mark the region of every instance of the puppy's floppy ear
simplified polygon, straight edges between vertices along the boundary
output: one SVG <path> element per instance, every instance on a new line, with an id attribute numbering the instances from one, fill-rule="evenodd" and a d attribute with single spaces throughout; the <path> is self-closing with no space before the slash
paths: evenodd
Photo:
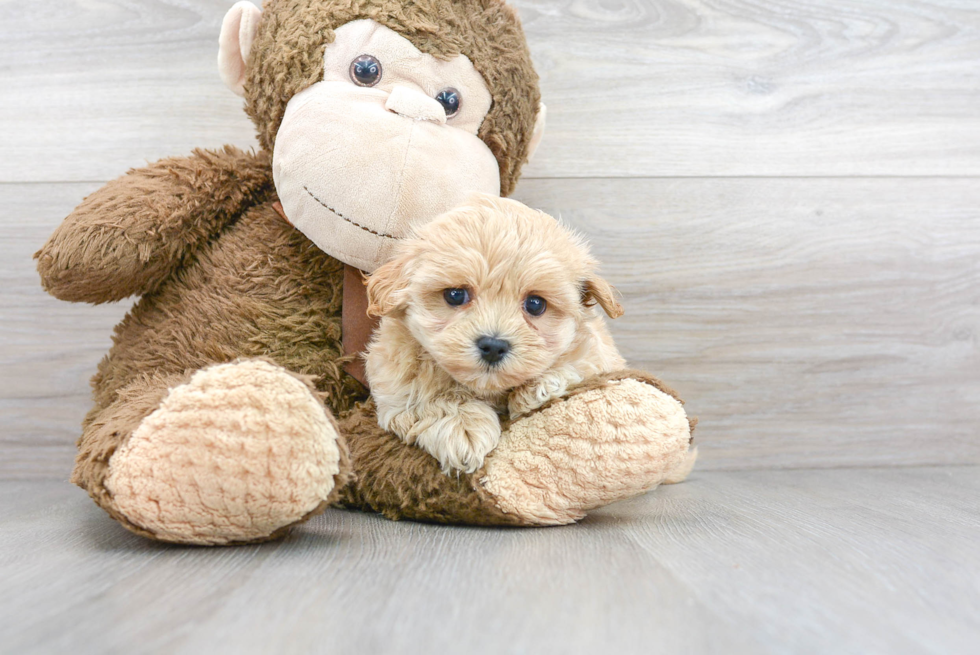
<path id="1" fill-rule="evenodd" d="M 381 317 L 390 313 L 405 304 L 404 294 L 408 286 L 408 280 L 406 274 L 407 257 L 400 257 L 390 261 L 379 268 L 366 279 L 368 305 L 367 314 L 373 317 Z"/>
<path id="2" fill-rule="evenodd" d="M 615 290 L 610 284 L 600 277 L 594 275 L 582 282 L 582 303 L 589 307 L 594 306 L 597 302 L 609 317 L 613 319 L 623 315 L 624 311 L 622 307 L 615 298 Z"/>

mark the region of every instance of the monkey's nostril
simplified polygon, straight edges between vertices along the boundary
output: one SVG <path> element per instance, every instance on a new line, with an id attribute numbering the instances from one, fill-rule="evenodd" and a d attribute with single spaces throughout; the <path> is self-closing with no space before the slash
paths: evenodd
<path id="1" fill-rule="evenodd" d="M 510 345 L 508 341 L 494 337 L 484 336 L 477 339 L 476 344 L 480 352 L 482 359 L 489 364 L 496 364 L 509 353 Z"/>
<path id="2" fill-rule="evenodd" d="M 421 121 L 429 121 L 439 124 L 445 124 L 448 119 L 443 105 L 419 91 L 402 86 L 396 86 L 391 92 L 385 103 L 386 109 L 392 112 L 411 119 Z"/>

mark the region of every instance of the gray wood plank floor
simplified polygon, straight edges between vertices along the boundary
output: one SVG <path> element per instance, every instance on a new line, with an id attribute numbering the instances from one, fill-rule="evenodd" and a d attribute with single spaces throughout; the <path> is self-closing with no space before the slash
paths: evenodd
<path id="1" fill-rule="evenodd" d="M 201 653 L 206 652 L 275 653 L 654 653 L 975 653 L 980 636 L 980 467 L 821 470 L 817 471 L 698 472 L 689 482 L 601 510 L 576 527 L 526 530 L 468 529 L 393 522 L 358 513 L 328 511 L 281 543 L 231 549 L 180 548 L 153 544 L 124 532 L 67 483 L 0 482 L 0 651 L 8 653 Z"/>

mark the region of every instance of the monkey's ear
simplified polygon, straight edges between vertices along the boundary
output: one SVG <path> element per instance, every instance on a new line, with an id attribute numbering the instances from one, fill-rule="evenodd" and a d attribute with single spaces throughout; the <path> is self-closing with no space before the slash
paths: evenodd
<path id="1" fill-rule="evenodd" d="M 373 317 L 381 317 L 404 305 L 404 293 L 407 287 L 407 279 L 405 275 L 405 270 L 408 260 L 405 256 L 390 261 L 380 267 L 367 277 L 365 282 L 368 302 L 367 315 Z"/>
<path id="2" fill-rule="evenodd" d="M 545 103 L 540 102 L 535 124 L 530 141 L 527 159 L 529 163 L 534 155 L 544 135 L 547 109 Z"/>
<path id="3" fill-rule="evenodd" d="M 585 306 L 594 306 L 597 302 L 609 317 L 613 319 L 623 316 L 624 310 L 615 297 L 615 290 L 610 284 L 600 277 L 593 275 L 592 277 L 584 281 L 582 285 L 582 301 Z"/>
<path id="4" fill-rule="evenodd" d="M 222 80 L 237 95 L 244 96 L 244 88 L 246 65 L 262 11 L 251 2 L 241 1 L 235 4 L 224 17 L 219 40 L 218 67 Z"/>

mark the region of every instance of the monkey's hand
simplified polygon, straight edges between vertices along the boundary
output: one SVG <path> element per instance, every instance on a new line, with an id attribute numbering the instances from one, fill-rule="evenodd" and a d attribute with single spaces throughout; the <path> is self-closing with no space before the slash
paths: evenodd
<path id="1" fill-rule="evenodd" d="M 564 396 L 569 388 L 581 382 L 583 378 L 573 367 L 561 367 L 547 372 L 539 377 L 513 390 L 508 398 L 508 411 L 512 419 L 529 413 L 539 408 L 551 400 Z"/>
<path id="2" fill-rule="evenodd" d="M 339 419 L 340 433 L 345 437 L 356 476 L 340 492 L 337 505 L 382 513 L 388 518 L 475 525 L 561 525 L 579 520 L 590 510 L 643 493 L 661 484 L 682 481 L 694 464 L 698 450 L 691 448 L 692 426 L 680 400 L 662 382 L 643 372 L 625 370 L 592 377 L 569 389 L 563 399 L 506 424 L 499 442 L 476 473 L 449 477 L 441 473 L 436 460 L 418 448 L 412 447 L 379 426 L 380 405 L 369 401 Z"/>
<path id="3" fill-rule="evenodd" d="M 460 401 L 453 399 L 435 399 L 429 402 L 396 414 L 385 427 L 393 432 L 407 443 L 416 445 L 431 454 L 440 462 L 443 472 L 447 474 L 454 470 L 471 473 L 480 468 L 487 454 L 498 444 L 502 432 L 498 416 L 491 406 L 478 400 Z"/>
<path id="4" fill-rule="evenodd" d="M 227 146 L 221 151 L 196 150 L 191 156 L 164 159 L 147 167 L 133 170 L 106 185 L 85 199 L 62 223 L 35 257 L 44 289 L 62 300 L 98 303 L 114 301 L 152 291 L 178 268 L 184 256 L 206 241 L 271 189 L 271 168 L 268 153 L 249 153 Z"/>

